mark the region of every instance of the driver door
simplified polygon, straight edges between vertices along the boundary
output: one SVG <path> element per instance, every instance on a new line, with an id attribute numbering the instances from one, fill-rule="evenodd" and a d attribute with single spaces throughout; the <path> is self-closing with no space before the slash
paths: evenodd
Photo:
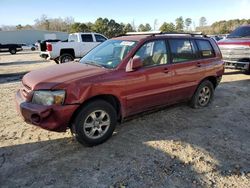
<path id="1" fill-rule="evenodd" d="M 136 53 L 134 57 L 142 59 L 143 65 L 144 66 L 135 71 L 126 73 L 127 82 L 127 86 L 125 89 L 127 106 L 128 111 L 128 115 L 130 115 L 144 111 L 149 110 L 154 107 L 168 104 L 169 98 L 169 92 L 171 89 L 171 83 L 172 73 L 165 41 L 163 40 L 157 40 L 145 43 Z"/>

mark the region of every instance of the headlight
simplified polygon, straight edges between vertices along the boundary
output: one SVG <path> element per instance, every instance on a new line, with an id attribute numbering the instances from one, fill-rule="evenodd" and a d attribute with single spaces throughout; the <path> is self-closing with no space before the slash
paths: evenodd
<path id="1" fill-rule="evenodd" d="M 32 102 L 32 103 L 44 105 L 54 105 L 52 104 L 60 105 L 64 103 L 65 96 L 65 92 L 64 90 L 50 91 L 44 91 L 40 90 L 42 91 L 35 91 L 33 95 Z"/>

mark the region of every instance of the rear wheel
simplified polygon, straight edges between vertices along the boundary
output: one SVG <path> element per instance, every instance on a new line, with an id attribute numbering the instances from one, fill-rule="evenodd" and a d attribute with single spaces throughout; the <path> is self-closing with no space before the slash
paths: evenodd
<path id="1" fill-rule="evenodd" d="M 116 111 L 112 105 L 105 101 L 101 100 L 97 100 L 91 102 L 87 104 L 81 109 L 77 115 L 71 128 L 71 130 L 75 135 L 75 139 L 82 144 L 86 144 L 90 146 L 92 146 L 100 144 L 104 142 L 111 137 L 115 128 L 117 121 L 117 115 Z"/>
<path id="2" fill-rule="evenodd" d="M 212 83 L 209 80 L 205 80 L 199 85 L 190 102 L 191 107 L 195 108 L 199 108 L 208 106 L 212 99 L 213 99 L 214 91 L 214 87 Z"/>
<path id="3" fill-rule="evenodd" d="M 54 59 L 55 63 L 58 64 L 60 63 L 58 59 Z"/>
<path id="4" fill-rule="evenodd" d="M 14 54 L 16 54 L 16 49 L 14 48 L 10 49 L 9 48 L 9 52 L 13 55 Z"/>
<path id="5" fill-rule="evenodd" d="M 70 62 L 74 60 L 74 57 L 70 54 L 62 54 L 59 58 L 60 63 L 65 63 Z"/>
<path id="6" fill-rule="evenodd" d="M 249 74 L 250 76 L 250 63 L 249 61 L 248 70 L 246 70 L 246 74 Z"/>

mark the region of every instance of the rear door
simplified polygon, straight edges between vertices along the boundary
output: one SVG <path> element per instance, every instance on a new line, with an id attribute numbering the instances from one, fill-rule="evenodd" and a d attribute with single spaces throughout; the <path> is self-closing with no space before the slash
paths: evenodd
<path id="1" fill-rule="evenodd" d="M 171 84 L 171 79 L 172 75 L 169 66 L 169 57 L 167 51 L 166 44 L 164 40 L 154 40 L 156 41 L 147 42 L 136 52 L 135 57 L 140 58 L 143 62 L 143 67 L 133 72 L 126 73 L 126 77 L 129 87 L 125 88 L 125 92 L 127 103 L 128 110 L 128 114 L 133 114 L 147 110 L 148 110 L 156 106 L 159 106 L 167 104 L 169 99 L 169 92 Z"/>
<path id="2" fill-rule="evenodd" d="M 204 77 L 206 69 L 202 62 L 199 58 L 198 50 L 194 40 L 186 38 L 178 39 L 169 39 L 168 41 L 171 52 L 171 68 L 173 72 L 172 86 L 171 97 L 171 102 L 174 103 L 186 99 L 191 98 L 200 80 Z"/>

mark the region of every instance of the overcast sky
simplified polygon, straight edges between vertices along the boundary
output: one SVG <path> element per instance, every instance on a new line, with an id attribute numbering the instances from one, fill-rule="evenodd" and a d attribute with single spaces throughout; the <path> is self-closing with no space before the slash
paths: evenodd
<path id="1" fill-rule="evenodd" d="M 210 0 L 208 1 L 200 0 L 125 0 L 50 0 L 0 0 L 0 25 L 34 24 L 34 20 L 44 14 L 50 18 L 67 17 L 73 17 L 78 22 L 87 22 L 89 21 L 94 22 L 99 17 L 103 17 L 111 18 L 118 22 L 131 23 L 134 19 L 135 25 L 148 22 L 153 25 L 155 19 L 159 20 L 157 25 L 161 25 L 164 21 L 169 22 L 174 22 L 177 17 L 182 16 L 185 18 L 190 17 L 198 27 L 199 18 L 203 16 L 207 18 L 208 24 L 221 20 L 238 19 L 236 18 L 242 19 L 243 18 L 250 19 L 250 0 Z"/>

